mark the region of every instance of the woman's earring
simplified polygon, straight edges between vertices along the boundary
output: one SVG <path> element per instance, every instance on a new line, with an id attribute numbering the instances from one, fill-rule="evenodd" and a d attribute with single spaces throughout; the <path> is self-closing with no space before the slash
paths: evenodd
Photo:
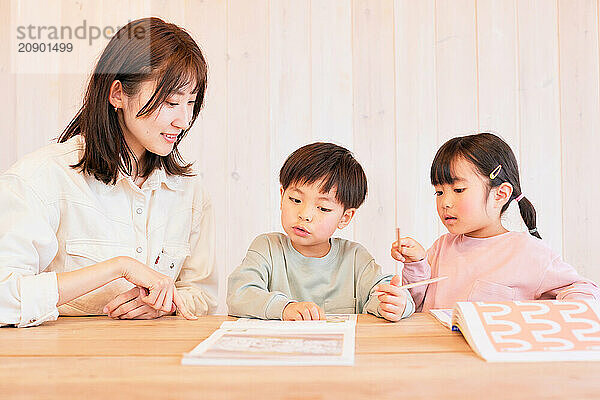
<path id="1" fill-rule="evenodd" d="M 118 109 L 115 105 L 114 109 L 115 113 L 118 112 Z"/>

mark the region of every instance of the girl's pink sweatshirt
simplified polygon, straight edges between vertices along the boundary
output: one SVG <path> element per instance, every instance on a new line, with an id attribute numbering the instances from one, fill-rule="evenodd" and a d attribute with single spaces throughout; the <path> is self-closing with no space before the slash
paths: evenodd
<path id="1" fill-rule="evenodd" d="M 409 289 L 418 311 L 426 311 L 439 308 L 452 308 L 457 301 L 499 301 L 553 299 L 600 299 L 600 289 L 595 283 L 580 276 L 572 266 L 566 263 L 542 241 L 524 232 L 509 232 L 489 238 L 474 238 L 463 235 L 447 234 L 440 237 L 427 252 L 427 256 L 423 261 L 405 264 L 402 274 L 404 284 L 420 281 L 431 277 L 448 276 L 448 279 L 432 284 Z"/>

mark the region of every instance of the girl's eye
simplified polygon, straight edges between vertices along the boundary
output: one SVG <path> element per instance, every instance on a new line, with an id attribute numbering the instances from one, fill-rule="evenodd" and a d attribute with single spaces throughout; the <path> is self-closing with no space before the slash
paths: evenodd
<path id="1" fill-rule="evenodd" d="M 299 204 L 301 201 L 298 199 L 294 198 L 290 196 L 289 199 L 294 203 Z"/>
<path id="2" fill-rule="evenodd" d="M 435 194 L 435 196 L 440 196 L 444 193 L 441 191 L 436 191 Z"/>
<path id="3" fill-rule="evenodd" d="M 319 207 L 320 210 L 324 212 L 330 212 L 333 210 L 329 209 L 323 207 Z"/>
<path id="4" fill-rule="evenodd" d="M 168 102 L 167 100 L 166 104 L 172 107 L 179 105 L 177 104 L 179 103 L 172 102 Z"/>
<path id="5" fill-rule="evenodd" d="M 188 105 L 194 105 L 195 103 L 195 101 L 190 101 L 189 100 Z"/>
<path id="6" fill-rule="evenodd" d="M 458 188 L 453 190 L 457 193 L 461 193 L 465 191 L 465 188 Z"/>

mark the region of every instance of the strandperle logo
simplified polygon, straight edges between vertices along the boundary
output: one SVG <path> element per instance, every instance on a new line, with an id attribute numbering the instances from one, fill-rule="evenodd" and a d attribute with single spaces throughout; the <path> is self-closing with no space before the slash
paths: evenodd
<path id="1" fill-rule="evenodd" d="M 82 24 L 76 26 L 64 25 L 57 26 L 53 25 L 20 25 L 16 27 L 17 36 L 15 37 L 20 41 L 37 41 L 44 42 L 50 40 L 58 40 L 63 41 L 76 39 L 83 40 L 87 40 L 89 45 L 92 45 L 94 40 L 102 38 L 109 40 L 121 27 L 88 25 L 87 20 L 83 20 Z M 144 39 L 147 30 L 142 26 L 139 26 L 127 32 L 130 38 Z"/>

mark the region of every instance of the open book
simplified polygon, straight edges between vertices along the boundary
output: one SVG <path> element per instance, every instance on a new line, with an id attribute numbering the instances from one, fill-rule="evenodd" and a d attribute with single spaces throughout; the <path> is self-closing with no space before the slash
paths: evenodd
<path id="1" fill-rule="evenodd" d="M 453 330 L 458 330 L 458 328 L 454 327 L 452 327 L 452 316 L 453 310 L 451 309 L 430 309 L 429 311 L 438 321 L 439 322 L 446 327 Z"/>
<path id="2" fill-rule="evenodd" d="M 538 301 L 492 302 L 458 302 L 453 310 L 452 325 L 458 327 L 471 347 L 479 356 L 488 361 L 525 361 L 579 361 L 600 360 L 600 307 L 598 301 L 586 300 L 569 301 L 544 300 Z"/>
<path id="3" fill-rule="evenodd" d="M 354 365 L 356 315 L 327 315 L 326 321 L 289 321 L 246 319 L 223 322 L 220 328 L 183 357 L 182 365 Z"/>

